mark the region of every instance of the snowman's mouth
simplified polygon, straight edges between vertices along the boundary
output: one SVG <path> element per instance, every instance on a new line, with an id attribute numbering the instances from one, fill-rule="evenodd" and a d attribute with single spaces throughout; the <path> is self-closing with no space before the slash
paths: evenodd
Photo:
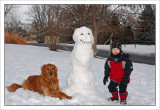
<path id="1" fill-rule="evenodd" d="M 81 39 L 80 40 L 81 42 L 86 43 L 92 43 L 92 41 L 88 42 L 84 41 Z"/>

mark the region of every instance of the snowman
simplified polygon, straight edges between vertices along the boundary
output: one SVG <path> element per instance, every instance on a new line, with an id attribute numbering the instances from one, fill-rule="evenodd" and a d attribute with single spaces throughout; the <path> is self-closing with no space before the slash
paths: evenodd
<path id="1" fill-rule="evenodd" d="M 89 28 L 82 26 L 84 27 L 76 28 L 73 34 L 73 39 L 75 42 L 74 48 L 73 49 L 71 53 L 71 70 L 67 77 L 67 86 L 63 91 L 68 94 L 79 99 L 88 100 L 96 100 L 94 99 L 101 101 L 101 102 L 105 100 L 105 99 L 100 96 L 95 87 L 95 78 L 92 71 L 91 70 L 91 66 L 93 59 L 93 51 L 92 46 L 94 42 L 94 40 L 92 32 Z"/>
<path id="2" fill-rule="evenodd" d="M 91 63 L 93 59 L 93 53 L 92 46 L 94 42 L 94 40 L 92 32 L 89 28 L 82 26 L 84 27 L 77 28 L 74 32 L 73 37 L 74 42 L 75 40 L 75 45 L 71 54 L 71 70 L 69 75 L 67 79 L 67 83 L 69 88 L 79 90 L 79 89 L 83 89 L 94 88 L 94 84 L 95 85 L 93 73 L 91 71 Z"/>

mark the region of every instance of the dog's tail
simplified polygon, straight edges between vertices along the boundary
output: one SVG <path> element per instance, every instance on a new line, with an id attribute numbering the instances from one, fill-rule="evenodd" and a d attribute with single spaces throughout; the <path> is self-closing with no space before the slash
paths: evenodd
<path id="1" fill-rule="evenodd" d="M 18 88 L 22 88 L 22 85 L 21 85 L 14 83 L 12 85 L 5 87 L 7 88 L 9 92 L 15 92 Z"/>

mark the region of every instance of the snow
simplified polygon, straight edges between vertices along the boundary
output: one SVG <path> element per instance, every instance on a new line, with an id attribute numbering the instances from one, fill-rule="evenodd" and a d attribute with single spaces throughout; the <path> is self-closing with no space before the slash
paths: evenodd
<path id="1" fill-rule="evenodd" d="M 67 87 L 66 86 L 66 82 L 67 77 L 71 70 L 70 52 L 58 50 L 57 52 L 51 51 L 46 47 L 41 47 L 26 45 L 5 44 L 5 86 L 9 86 L 13 83 L 23 84 L 22 83 L 28 76 L 33 75 L 39 75 L 41 72 L 40 67 L 45 64 L 52 63 L 56 65 L 58 69 L 58 75 L 60 87 L 62 90 Z M 128 104 L 126 105 L 155 105 L 155 65 L 149 65 L 145 64 L 133 63 L 133 67 L 134 69 L 131 75 L 131 81 L 128 86 L 128 90 L 127 88 L 129 94 L 127 100 Z M 69 100 L 68 99 L 60 100 L 58 98 L 54 98 L 46 96 L 43 96 L 35 92 L 30 91 L 22 89 L 22 88 L 19 89 L 15 92 L 13 93 L 9 92 L 5 87 L 5 105 L 120 105 L 119 103 L 115 102 L 101 101 L 95 97 L 89 95 L 88 97 L 74 96 L 73 99 Z M 104 74 L 104 66 L 106 59 L 100 59 L 94 58 L 93 63 L 91 67 L 91 71 L 92 71 L 95 77 L 95 87 L 99 94 L 106 99 L 112 95 L 109 92 L 107 87 L 108 83 L 104 86 L 102 81 Z"/>

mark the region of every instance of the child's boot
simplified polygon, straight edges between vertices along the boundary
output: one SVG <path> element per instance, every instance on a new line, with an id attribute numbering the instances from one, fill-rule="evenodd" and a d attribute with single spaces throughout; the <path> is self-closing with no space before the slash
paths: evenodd
<path id="1" fill-rule="evenodd" d="M 126 100 L 128 93 L 129 92 L 122 92 L 124 93 L 120 93 L 120 104 L 127 104 Z"/>
<path id="2" fill-rule="evenodd" d="M 118 97 L 118 91 L 114 92 L 112 92 L 112 97 L 108 98 L 108 101 L 115 101 L 119 100 Z"/>

